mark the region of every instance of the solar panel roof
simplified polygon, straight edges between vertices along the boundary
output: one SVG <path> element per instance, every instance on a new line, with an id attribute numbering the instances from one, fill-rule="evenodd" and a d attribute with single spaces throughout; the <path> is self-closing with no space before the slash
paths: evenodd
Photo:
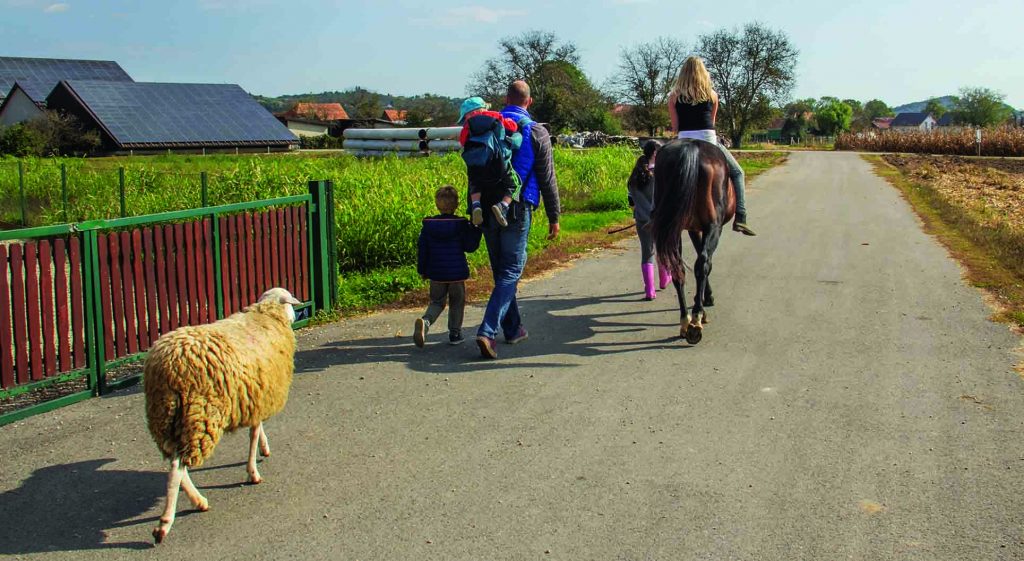
<path id="1" fill-rule="evenodd" d="M 59 81 L 73 79 L 103 80 L 121 82 L 132 82 L 132 78 L 115 62 L 109 61 L 9 57 L 0 57 L 0 95 L 7 95 L 14 83 L 18 82 L 33 101 L 42 102 Z"/>
<path id="2" fill-rule="evenodd" d="M 70 80 L 65 82 L 122 148 L 190 145 L 287 144 L 296 143 L 298 138 L 238 85 L 115 82 L 80 80 Z"/>

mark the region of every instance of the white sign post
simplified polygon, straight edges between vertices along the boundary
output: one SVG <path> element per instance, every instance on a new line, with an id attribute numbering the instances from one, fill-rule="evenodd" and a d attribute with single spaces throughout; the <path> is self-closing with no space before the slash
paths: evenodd
<path id="1" fill-rule="evenodd" d="M 976 137 L 977 155 L 981 157 L 981 154 L 982 132 L 980 128 L 976 128 Z"/>

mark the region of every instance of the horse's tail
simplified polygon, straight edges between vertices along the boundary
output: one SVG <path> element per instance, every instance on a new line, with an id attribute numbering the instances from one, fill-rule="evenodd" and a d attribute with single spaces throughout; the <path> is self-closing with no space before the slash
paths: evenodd
<path id="1" fill-rule="evenodd" d="M 699 146 L 696 142 L 683 142 L 678 144 L 678 154 L 672 166 L 672 159 L 663 157 L 668 146 L 661 151 L 663 155 L 659 156 L 655 192 L 655 204 L 652 218 L 654 229 L 655 245 L 659 262 L 671 271 L 676 278 L 682 278 L 684 264 L 681 257 L 681 237 L 694 211 L 700 169 Z M 662 162 L 669 164 L 667 169 L 661 168 Z"/>

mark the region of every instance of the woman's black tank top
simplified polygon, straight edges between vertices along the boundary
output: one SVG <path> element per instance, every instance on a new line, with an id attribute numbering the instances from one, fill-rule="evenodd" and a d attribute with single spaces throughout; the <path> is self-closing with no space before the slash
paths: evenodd
<path id="1" fill-rule="evenodd" d="M 710 100 L 696 104 L 686 104 L 677 97 L 675 104 L 679 127 L 678 131 L 711 130 L 715 129 L 712 119 L 712 112 L 713 102 Z"/>

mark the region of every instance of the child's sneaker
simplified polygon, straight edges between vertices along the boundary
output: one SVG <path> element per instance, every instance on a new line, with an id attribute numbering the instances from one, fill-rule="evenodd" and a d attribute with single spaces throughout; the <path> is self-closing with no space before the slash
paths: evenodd
<path id="1" fill-rule="evenodd" d="M 451 330 L 449 334 L 449 345 L 457 345 L 463 343 L 465 340 L 460 330 Z"/>
<path id="2" fill-rule="evenodd" d="M 471 206 L 471 221 L 474 226 L 480 226 L 483 222 L 483 214 L 481 206 L 479 202 L 473 202 Z"/>
<path id="3" fill-rule="evenodd" d="M 502 227 L 506 227 L 508 224 L 507 217 L 507 213 L 510 206 L 503 201 L 498 202 L 500 203 L 493 205 L 492 210 L 496 220 L 498 224 Z"/>
<path id="4" fill-rule="evenodd" d="M 418 347 L 423 348 L 425 344 L 425 337 L 428 332 L 430 323 L 429 320 L 422 318 L 418 318 L 415 323 L 413 336 L 415 345 Z"/>

